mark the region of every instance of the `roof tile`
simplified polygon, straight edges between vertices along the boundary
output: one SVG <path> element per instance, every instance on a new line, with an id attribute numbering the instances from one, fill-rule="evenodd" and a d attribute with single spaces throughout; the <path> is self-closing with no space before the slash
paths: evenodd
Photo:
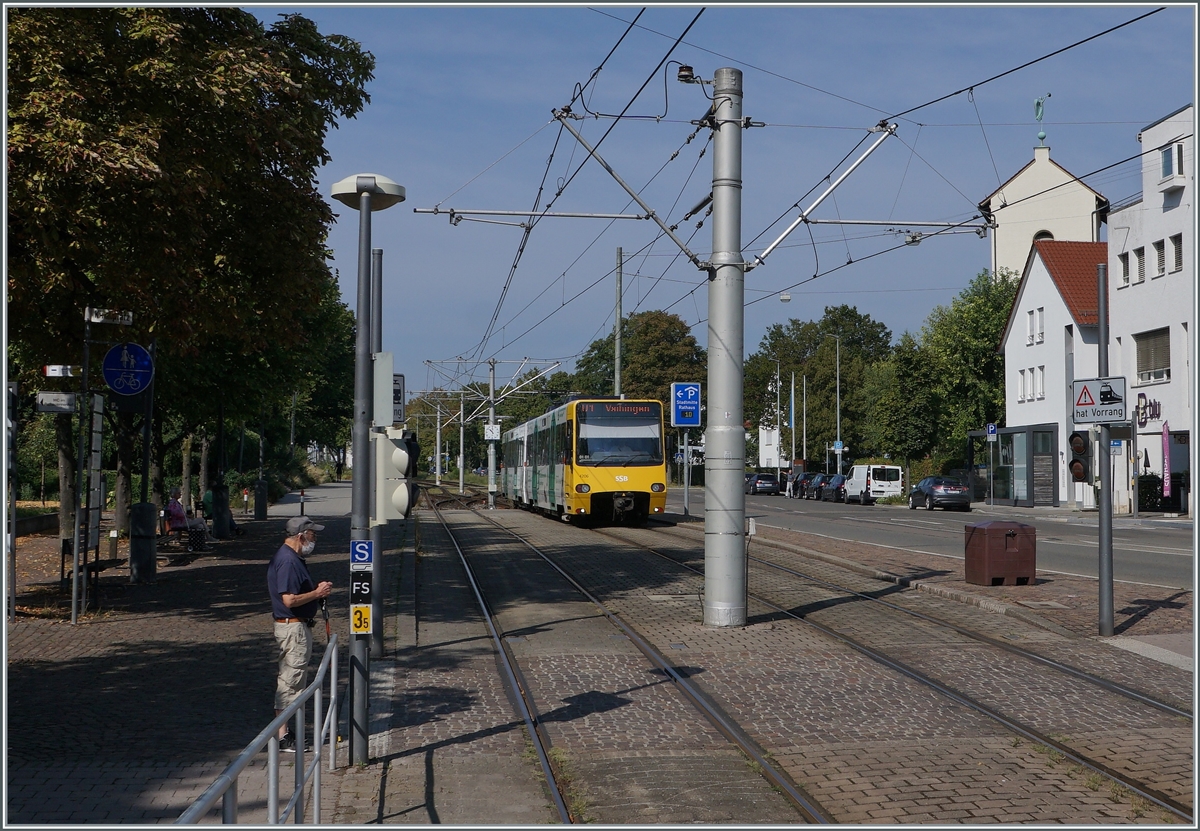
<path id="1" fill-rule="evenodd" d="M 1107 243 L 1048 240 L 1041 240 L 1034 243 L 1039 256 L 1045 265 L 1076 324 L 1083 326 L 1098 326 L 1098 295 L 1097 264 L 1107 263 Z"/>

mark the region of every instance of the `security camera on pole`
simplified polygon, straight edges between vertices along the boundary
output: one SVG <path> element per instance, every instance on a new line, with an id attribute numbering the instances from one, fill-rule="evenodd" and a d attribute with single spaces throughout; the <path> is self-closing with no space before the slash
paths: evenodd
<path id="1" fill-rule="evenodd" d="M 372 405 L 372 371 L 370 330 L 371 262 L 371 215 L 373 210 L 382 210 L 405 200 L 405 189 L 389 179 L 375 174 L 357 174 L 335 183 L 332 188 L 333 198 L 359 211 L 359 227 L 354 404 L 352 435 L 352 449 L 354 460 L 352 483 L 351 544 L 352 557 L 361 549 L 354 549 L 356 541 L 370 543 L 371 449 L 368 430 Z M 368 763 L 367 730 L 368 632 L 356 632 L 351 636 L 350 675 L 350 760 L 353 765 Z"/>

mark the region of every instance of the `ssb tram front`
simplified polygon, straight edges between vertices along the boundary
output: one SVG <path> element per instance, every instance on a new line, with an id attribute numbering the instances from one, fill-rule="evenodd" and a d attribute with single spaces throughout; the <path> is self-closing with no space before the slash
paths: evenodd
<path id="1" fill-rule="evenodd" d="M 568 520 L 641 525 L 652 515 L 665 512 L 666 478 L 661 403 L 654 400 L 575 399 L 502 434 L 503 461 L 501 489 L 515 505 Z"/>

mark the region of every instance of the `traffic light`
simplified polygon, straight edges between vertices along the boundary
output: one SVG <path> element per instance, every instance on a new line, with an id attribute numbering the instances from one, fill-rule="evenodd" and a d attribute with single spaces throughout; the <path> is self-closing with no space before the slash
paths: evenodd
<path id="1" fill-rule="evenodd" d="M 1068 442 L 1071 452 L 1071 459 L 1067 467 L 1073 482 L 1091 482 L 1091 438 L 1089 432 L 1075 432 L 1070 435 Z"/>
<path id="2" fill-rule="evenodd" d="M 419 449 L 413 433 L 389 427 L 385 433 L 376 433 L 376 505 L 375 518 L 380 520 L 403 519 L 408 517 L 417 495 L 415 480 L 416 465 Z"/>

